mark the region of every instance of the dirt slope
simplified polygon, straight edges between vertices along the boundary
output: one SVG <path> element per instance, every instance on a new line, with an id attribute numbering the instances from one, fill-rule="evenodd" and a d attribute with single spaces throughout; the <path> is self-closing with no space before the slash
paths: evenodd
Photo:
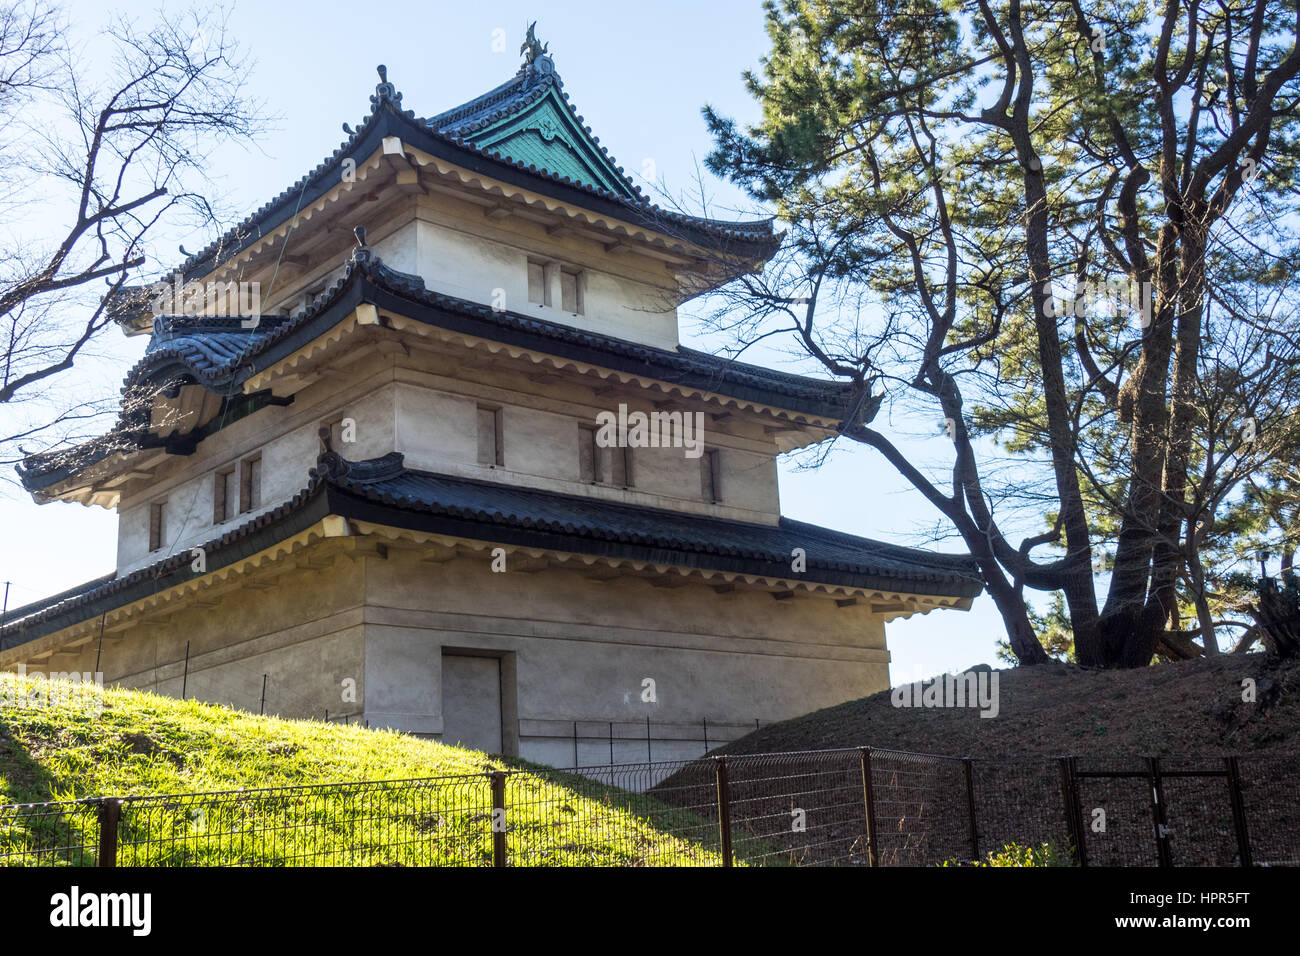
<path id="1" fill-rule="evenodd" d="M 1130 754 L 1193 757 L 1300 750 L 1300 665 L 1278 666 L 1260 653 L 1168 664 L 1127 671 L 1091 671 L 1065 663 L 998 671 L 998 716 L 983 719 L 975 709 L 894 707 L 888 691 L 765 727 L 717 751 L 732 754 L 791 751 L 866 745 L 912 751 L 978 757 Z M 1256 702 L 1242 702 L 1244 677 L 1256 680 Z"/>

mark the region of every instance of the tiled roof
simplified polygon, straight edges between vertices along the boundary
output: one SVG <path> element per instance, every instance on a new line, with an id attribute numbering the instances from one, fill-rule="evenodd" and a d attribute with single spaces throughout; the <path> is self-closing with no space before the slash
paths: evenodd
<path id="1" fill-rule="evenodd" d="M 0 620 L 0 650 L 4 650 L 164 590 L 194 576 L 192 549 L 186 548 L 126 575 L 114 573 L 25 606 L 10 609 Z M 207 555 L 209 571 L 216 571 L 301 530 L 321 519 L 320 505 L 322 482 L 312 480 L 307 487 L 288 501 L 201 545 Z"/>
<path id="2" fill-rule="evenodd" d="M 321 457 L 306 487 L 289 501 L 202 545 L 209 572 L 217 571 L 314 524 L 327 514 L 479 541 L 634 560 L 855 588 L 962 598 L 975 597 L 982 589 L 982 578 L 972 558 L 896 546 L 784 518 L 771 526 L 617 503 L 405 468 L 400 453 L 353 463 L 329 452 Z M 110 575 L 46 599 L 10 611 L 0 621 L 0 649 L 6 649 L 114 609 L 193 578 L 189 548 L 125 576 Z M 797 547 L 805 550 L 807 572 L 792 572 L 791 552 Z"/>
<path id="3" fill-rule="evenodd" d="M 244 328 L 239 317 L 198 316 L 194 318 L 167 316 L 156 319 L 144 356 L 128 376 L 128 385 L 145 369 L 157 366 L 166 360 L 178 361 L 198 376 L 211 375 L 236 368 L 243 357 L 256 351 L 285 320 L 264 315 L 256 328 Z"/>
<path id="4" fill-rule="evenodd" d="M 239 381 L 270 363 L 253 360 L 329 313 L 358 279 L 364 279 L 378 289 L 398 295 L 412 303 L 430 306 L 441 314 L 475 320 L 473 330 L 494 341 L 507 332 L 529 337 L 538 348 L 561 343 L 589 350 L 594 365 L 615 358 L 634 361 L 640 373 L 729 395 L 728 386 L 740 385 L 767 393 L 768 404 L 830 417 L 842 415 L 851 388 L 846 383 L 802 376 L 739 362 L 680 346 L 668 350 L 511 311 L 496 311 L 489 306 L 428 290 L 421 277 L 392 269 L 367 250 L 358 250 L 337 282 L 309 308 L 290 318 L 266 316 L 256 330 L 241 329 L 239 318 L 163 318 L 143 358 L 126 377 L 127 386 L 143 380 L 165 361 L 179 361 L 204 384 L 222 385 L 243 366 Z"/>
<path id="5" fill-rule="evenodd" d="M 341 475 L 329 474 L 333 485 L 367 500 L 402 511 L 441 516 L 482 528 L 474 537 L 491 542 L 501 529 L 514 529 L 554 539 L 553 547 L 578 553 L 617 554 L 626 545 L 652 552 L 659 563 L 723 570 L 741 570 L 778 577 L 861 587 L 969 597 L 982 590 L 982 579 L 973 559 L 887 544 L 782 517 L 777 525 L 749 523 L 688 513 L 623 504 L 585 497 L 404 468 L 397 454 L 352 466 Z M 804 549 L 808 572 L 801 574 L 791 572 L 792 550 Z"/>
<path id="6" fill-rule="evenodd" d="M 549 56 L 521 68 L 513 78 L 485 95 L 425 121 L 429 128 L 465 146 L 474 148 L 494 157 L 542 171 L 568 175 L 569 180 L 627 199 L 644 201 L 639 188 L 630 180 L 573 107 Z M 597 169 L 584 171 L 571 154 L 589 153 Z M 524 135 L 514 121 L 524 119 L 537 125 L 534 135 Z M 564 144 L 563 150 L 547 147 L 558 140 Z M 555 168 L 544 165 L 553 158 Z"/>
<path id="7" fill-rule="evenodd" d="M 761 259 L 769 258 L 781 242 L 771 218 L 744 222 L 729 222 L 680 214 L 654 205 L 631 183 L 573 109 L 556 73 L 541 81 L 525 70 L 495 89 L 460 106 L 423 120 L 401 106 L 402 96 L 387 79 L 386 67 L 379 67 L 381 82 L 370 99 L 371 111 L 355 129 L 343 124 L 349 138 L 313 169 L 214 242 L 172 270 L 190 280 L 202 276 L 291 217 L 295 210 L 316 200 L 339 182 L 338 172 L 345 158 L 359 159 L 372 153 L 385 135 L 397 135 L 421 149 L 441 154 L 439 142 L 454 149 L 444 157 L 458 163 L 472 157 L 485 163 L 484 172 L 523 174 L 531 188 L 560 198 L 586 204 L 642 226 L 680 236 L 685 240 Z M 568 110 L 627 188 L 615 191 L 526 162 L 475 142 L 474 134 L 490 123 L 526 108 L 554 87 Z"/>
<path id="8" fill-rule="evenodd" d="M 320 335 L 363 302 L 372 302 L 430 324 L 630 373 L 837 421 L 845 418 L 852 390 L 848 383 L 805 377 L 738 362 L 683 347 L 662 349 L 503 310 L 426 290 L 422 278 L 390 269 L 367 249 L 358 249 L 339 280 L 309 308 L 292 317 L 264 316 L 257 329 L 244 329 L 238 317 L 159 317 L 145 355 L 125 377 L 124 396 L 145 384 L 190 379 L 217 393 L 234 395 L 240 383 Z M 74 472 L 134 444 L 148 420 L 148 407 L 138 402 L 124 401 L 124 414 L 113 432 L 72 449 L 30 457 L 18 469 L 27 490 L 35 490 L 62 479 L 51 475 Z"/>

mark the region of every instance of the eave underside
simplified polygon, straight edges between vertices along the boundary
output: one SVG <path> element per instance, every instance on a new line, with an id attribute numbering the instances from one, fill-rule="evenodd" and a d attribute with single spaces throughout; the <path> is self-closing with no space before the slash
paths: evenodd
<path id="1" fill-rule="evenodd" d="M 968 609 L 978 585 L 926 587 L 913 583 L 890 587 L 888 581 L 859 574 L 857 584 L 848 576 L 813 569 L 803 574 L 782 574 L 776 564 L 715 556 L 678 553 L 666 548 L 609 545 L 536 533 L 525 527 L 491 529 L 369 502 L 345 490 L 319 483 L 292 501 L 201 547 L 205 570 L 194 571 L 195 549 L 189 549 L 122 579 L 114 578 L 9 612 L 0 631 L 0 668 L 78 647 L 103 635 L 106 642 L 125 638 L 130 628 L 144 621 L 159 621 L 189 606 L 215 607 L 221 595 L 247 587 L 264 591 L 287 573 L 344 559 L 374 558 L 387 560 L 395 551 L 435 564 L 457 559 L 487 561 L 504 551 L 508 568 L 517 572 L 570 571 L 601 580 L 635 575 L 667 588 L 696 584 L 724 592 L 740 589 L 765 591 L 778 600 L 819 597 L 836 601 L 839 606 L 866 604 L 886 620 L 941 608 Z"/>

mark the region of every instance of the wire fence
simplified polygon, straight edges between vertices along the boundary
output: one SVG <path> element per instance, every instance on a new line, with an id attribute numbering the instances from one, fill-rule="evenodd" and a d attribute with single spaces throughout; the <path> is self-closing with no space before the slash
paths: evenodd
<path id="1" fill-rule="evenodd" d="M 1274 755 L 1185 764 L 1143 759 L 1024 758 L 1015 760 L 976 760 L 865 747 L 596 766 L 570 770 L 531 767 L 411 780 L 345 783 L 167 795 L 108 797 L 0 807 L 0 865 L 75 866 L 835 866 L 967 864 L 1009 844 L 1054 847 L 1058 859 L 1080 865 L 1300 865 L 1300 755 Z"/>

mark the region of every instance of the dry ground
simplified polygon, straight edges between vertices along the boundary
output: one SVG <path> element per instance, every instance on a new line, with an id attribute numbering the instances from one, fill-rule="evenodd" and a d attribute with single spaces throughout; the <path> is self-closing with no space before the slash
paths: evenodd
<path id="1" fill-rule="evenodd" d="M 717 752 L 731 754 L 776 752 L 866 745 L 919 752 L 991 758 L 1024 755 L 1151 755 L 1193 758 L 1239 754 L 1296 752 L 1300 747 L 1300 664 L 1281 666 L 1259 653 L 1166 664 L 1126 671 L 1092 671 L 1067 663 L 998 671 L 999 711 L 995 718 L 981 718 L 975 709 L 894 707 L 888 691 L 762 728 Z M 1255 679 L 1258 697 L 1253 704 L 1242 701 L 1243 678 Z"/>

